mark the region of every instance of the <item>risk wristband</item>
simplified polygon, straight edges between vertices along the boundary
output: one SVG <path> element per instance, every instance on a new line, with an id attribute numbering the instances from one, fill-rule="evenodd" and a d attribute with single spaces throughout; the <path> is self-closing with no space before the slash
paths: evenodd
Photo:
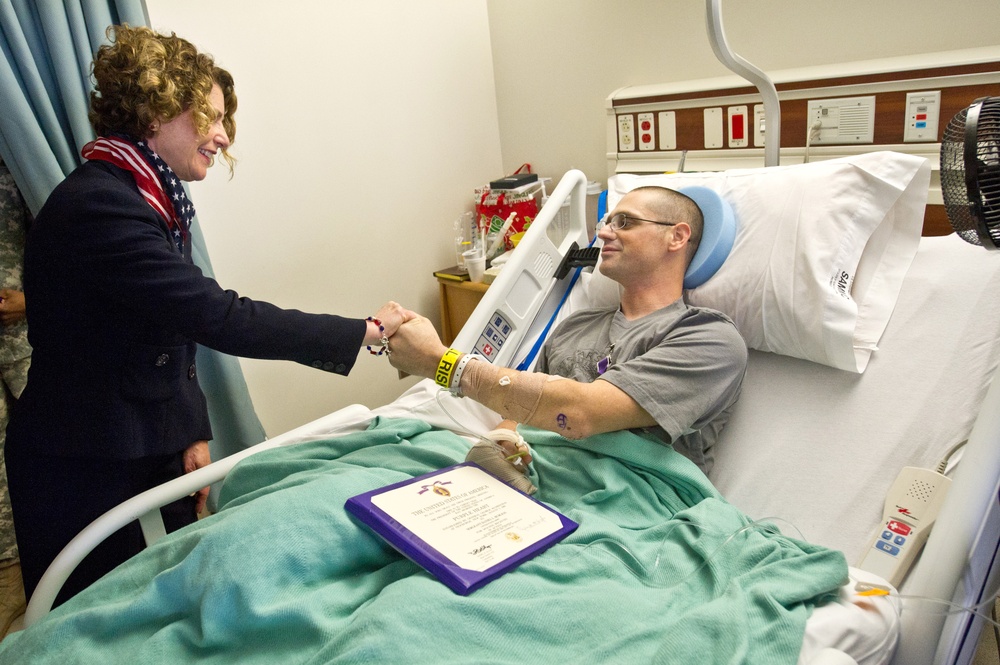
<path id="1" fill-rule="evenodd" d="M 435 383 L 443 388 L 450 389 L 457 361 L 462 354 L 457 350 L 453 348 L 449 348 L 442 357 L 439 362 L 435 376 Z"/>

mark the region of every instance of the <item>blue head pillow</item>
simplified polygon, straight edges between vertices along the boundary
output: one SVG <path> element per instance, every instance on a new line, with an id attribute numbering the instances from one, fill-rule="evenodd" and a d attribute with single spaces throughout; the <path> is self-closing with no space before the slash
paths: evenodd
<path id="1" fill-rule="evenodd" d="M 702 213 L 704 222 L 702 236 L 699 246 L 686 272 L 683 285 L 685 289 L 693 289 L 703 284 L 716 273 L 728 256 L 733 246 L 737 228 L 737 222 L 731 206 L 714 191 L 706 187 L 692 186 L 675 190 L 695 201 Z"/>

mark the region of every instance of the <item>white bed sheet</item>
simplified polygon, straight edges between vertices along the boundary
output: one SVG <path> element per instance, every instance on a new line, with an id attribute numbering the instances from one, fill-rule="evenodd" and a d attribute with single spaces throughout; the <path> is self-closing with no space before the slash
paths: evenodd
<path id="1" fill-rule="evenodd" d="M 967 438 L 1000 356 L 1000 257 L 952 236 L 923 238 L 886 330 L 865 374 L 857 375 L 774 354 L 753 351 L 740 400 L 718 444 L 711 478 L 724 496 L 752 517 L 777 516 L 795 525 L 812 542 L 843 550 L 851 564 L 860 562 L 881 519 L 883 504 L 890 485 L 905 465 L 934 469 L 948 448 Z"/>

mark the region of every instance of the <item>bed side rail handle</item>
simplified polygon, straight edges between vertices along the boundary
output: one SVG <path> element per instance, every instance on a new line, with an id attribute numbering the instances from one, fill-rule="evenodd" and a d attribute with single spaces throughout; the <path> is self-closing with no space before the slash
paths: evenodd
<path id="1" fill-rule="evenodd" d="M 147 546 L 151 545 L 162 537 L 166 535 L 165 527 L 159 507 L 139 516 L 138 519 L 145 542 Z"/>
<path id="2" fill-rule="evenodd" d="M 597 264 L 601 251 L 599 247 L 589 247 L 581 249 L 577 242 L 573 242 L 569 251 L 567 252 L 555 273 L 554 277 L 558 280 L 563 279 L 572 268 L 581 267 L 593 267 Z"/>

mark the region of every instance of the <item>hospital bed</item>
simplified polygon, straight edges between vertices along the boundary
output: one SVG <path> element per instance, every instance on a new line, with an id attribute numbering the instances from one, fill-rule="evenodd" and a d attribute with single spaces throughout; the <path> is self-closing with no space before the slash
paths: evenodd
<path id="1" fill-rule="evenodd" d="M 458 596 L 346 515 L 342 501 L 352 495 L 463 460 L 465 450 L 499 420 L 495 413 L 424 380 L 384 407 L 350 406 L 136 497 L 98 519 L 71 543 L 47 572 L 29 604 L 25 630 L 0 643 L 0 662 L 48 662 L 97 654 L 109 661 L 166 661 L 519 662 L 549 658 L 580 662 L 740 662 L 891 663 L 969 663 L 996 585 L 998 388 L 990 388 L 1000 352 L 1000 260 L 952 236 L 918 238 L 929 167 L 916 158 L 884 152 L 874 157 L 726 173 L 615 177 L 609 184 L 609 207 L 630 188 L 649 183 L 714 187 L 732 206 L 741 225 L 731 254 L 715 276 L 687 297 L 711 301 L 714 282 L 764 285 L 760 307 L 747 307 L 751 294 L 743 290 L 732 316 L 753 341 L 742 395 L 717 445 L 710 485 L 689 467 L 639 439 L 569 442 L 537 430 L 524 433 L 534 445 L 536 496 L 579 520 L 579 531 L 467 597 Z M 589 268 L 573 267 L 561 280 L 550 277 L 575 246 L 587 246 L 584 175 L 573 170 L 566 175 L 456 340 L 457 349 L 481 348 L 499 314 L 513 331 L 499 344 L 504 365 L 530 364 L 530 353 L 548 327 L 579 307 L 614 305 L 617 286 Z M 853 300 L 832 281 L 833 294 L 869 319 L 847 359 L 823 341 L 818 352 L 794 335 L 800 306 L 812 297 L 784 278 L 801 274 L 802 229 L 784 223 L 822 204 L 825 218 L 873 202 L 875 222 L 854 246 Z M 921 559 L 897 589 L 860 565 L 881 525 L 883 502 L 895 475 L 905 466 L 935 468 L 955 443 L 969 443 L 944 462 L 953 485 Z M 150 548 L 50 614 L 52 600 L 74 566 L 109 533 L 138 518 Z M 223 479 L 219 512 L 182 531 L 165 536 L 157 507 Z M 758 545 L 770 549 L 739 574 L 724 569 L 732 554 Z M 545 230 L 568 199 L 573 224 L 558 243 Z M 699 506 L 746 516 L 729 525 L 697 524 Z M 671 568 L 678 535 L 688 549 L 705 540 L 702 557 Z M 764 203 L 748 191 L 810 195 L 791 216 L 789 198 Z M 752 337 L 753 320 L 778 323 L 779 349 L 763 350 L 776 336 Z M 669 492 L 683 519 L 647 511 Z M 773 239 L 760 239 L 754 205 L 776 224 Z M 746 255 L 762 258 L 755 241 L 774 248 L 755 275 Z M 704 598 L 675 618 L 665 609 L 701 593 Z M 893 186 L 859 195 L 854 177 Z M 743 593 L 748 600 L 719 608 L 718 601 Z M 795 644 L 791 659 L 774 655 L 787 643 Z M 850 568 L 838 568 L 839 551 Z"/>

